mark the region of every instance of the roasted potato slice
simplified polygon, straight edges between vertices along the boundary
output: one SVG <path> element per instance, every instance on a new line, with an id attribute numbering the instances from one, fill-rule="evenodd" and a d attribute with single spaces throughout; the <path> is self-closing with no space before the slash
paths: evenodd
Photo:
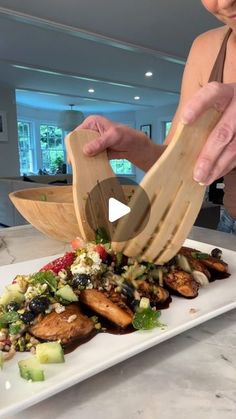
<path id="1" fill-rule="evenodd" d="M 137 291 L 144 297 L 150 298 L 149 299 L 151 304 L 156 304 L 154 305 L 163 304 L 169 297 L 169 293 L 166 289 L 155 284 L 151 284 L 146 281 L 140 281 L 137 281 L 138 286 Z"/>
<path id="2" fill-rule="evenodd" d="M 199 260 L 193 257 L 191 253 L 192 253 L 187 250 L 185 250 L 189 248 L 182 247 L 178 253 L 186 257 L 190 266 L 192 270 L 199 271 L 205 274 L 208 279 L 212 278 L 211 277 L 211 275 L 209 271 L 205 265 L 203 264 L 202 260 Z M 194 253 L 194 250 L 193 251 Z"/>
<path id="3" fill-rule="evenodd" d="M 222 278 L 229 276 L 228 269 L 228 264 L 222 260 L 216 258 L 210 255 L 207 256 L 209 257 L 205 257 L 201 259 L 194 258 L 195 260 L 199 262 L 209 270 L 213 277 L 212 279 L 214 279 L 214 272 L 216 271 L 227 275 L 222 275 Z M 180 253 L 184 254 L 184 255 L 193 257 L 192 255 L 200 253 L 200 254 L 202 253 L 198 250 L 186 247 L 183 247 L 180 249 Z M 217 275 L 217 278 L 219 278 L 219 275 Z"/>
<path id="4" fill-rule="evenodd" d="M 103 292 L 99 291 L 95 289 L 86 289 L 80 292 L 80 301 L 86 305 L 90 308 L 95 312 L 99 314 L 118 326 L 124 328 L 132 323 L 133 315 L 132 311 L 126 306 L 124 302 L 122 302 L 122 308 L 121 305 L 121 297 L 117 292 L 115 297 L 114 293 L 109 297 Z M 116 296 L 116 302 L 114 302 Z"/>
<path id="5" fill-rule="evenodd" d="M 52 341 L 59 340 L 66 345 L 77 339 L 83 339 L 87 337 L 91 334 L 94 329 L 94 322 L 85 315 L 81 313 L 80 309 L 78 304 L 70 304 L 67 306 L 65 306 L 65 310 L 61 313 L 57 313 L 54 311 L 46 315 L 42 319 L 39 315 L 39 320 L 32 326 L 31 326 L 29 330 L 31 334 L 40 339 L 48 341 Z"/>
<path id="6" fill-rule="evenodd" d="M 221 260 L 215 258 L 211 256 L 209 256 L 209 257 L 203 260 L 202 259 L 202 263 L 206 266 L 211 270 L 212 270 L 224 273 L 228 273 L 228 264 Z"/>
<path id="7" fill-rule="evenodd" d="M 191 274 L 178 269 L 179 268 L 175 268 L 175 269 L 164 275 L 164 282 L 165 284 L 173 293 L 182 295 L 186 298 L 195 298 L 198 294 L 199 284 L 196 282 Z"/>

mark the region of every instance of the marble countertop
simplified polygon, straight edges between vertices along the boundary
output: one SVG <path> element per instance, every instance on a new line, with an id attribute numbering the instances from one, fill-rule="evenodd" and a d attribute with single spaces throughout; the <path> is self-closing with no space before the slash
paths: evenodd
<path id="1" fill-rule="evenodd" d="M 13 419 L 42 419 L 49 415 L 56 418 L 105 419 L 155 419 L 159 418 L 164 419 L 235 419 L 236 405 L 236 309 L 205 323 L 152 348 L 99 374 L 15 415 L 7 417 Z M 0 230 L 0 265 L 10 264 L 25 260 L 62 253 L 69 247 L 63 243 L 48 239 L 29 225 Z M 189 236 L 192 239 L 231 249 L 236 251 L 236 237 L 211 230 L 194 227 Z"/>

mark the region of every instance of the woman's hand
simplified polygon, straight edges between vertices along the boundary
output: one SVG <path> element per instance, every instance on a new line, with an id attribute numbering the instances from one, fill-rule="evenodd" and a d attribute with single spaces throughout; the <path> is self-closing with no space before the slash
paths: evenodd
<path id="1" fill-rule="evenodd" d="M 215 82 L 211 82 L 198 91 L 194 96 L 187 104 L 184 108 L 181 117 L 182 122 L 186 123 L 190 123 L 196 120 L 198 116 L 208 109 L 213 107 L 222 112 L 222 117 L 214 129 L 209 136 L 207 141 L 200 154 L 194 169 L 194 178 L 197 182 L 209 185 L 215 180 L 223 176 L 236 167 L 236 84 L 223 84 Z"/>
<path id="2" fill-rule="evenodd" d="M 110 159 L 126 159 L 145 171 L 149 169 L 154 163 L 158 157 L 159 147 L 154 144 L 145 134 L 141 132 L 122 124 L 115 123 L 101 116 L 95 115 L 91 115 L 82 122 L 76 129 L 91 129 L 97 131 L 100 135 L 96 140 L 92 141 L 85 146 L 83 150 L 86 155 L 93 156 L 107 149 L 108 157 Z"/>

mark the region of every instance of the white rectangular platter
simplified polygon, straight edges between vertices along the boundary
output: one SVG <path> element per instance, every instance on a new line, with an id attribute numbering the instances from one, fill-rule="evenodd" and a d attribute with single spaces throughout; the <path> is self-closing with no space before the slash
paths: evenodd
<path id="1" fill-rule="evenodd" d="M 167 327 L 163 330 L 157 328 L 151 331 L 138 331 L 124 335 L 101 334 L 81 346 L 66 356 L 65 364 L 45 365 L 45 382 L 28 383 L 19 376 L 17 360 L 28 357 L 29 353 L 18 354 L 10 361 L 6 362 L 3 369 L 0 373 L 0 417 L 6 417 L 11 413 L 15 413 L 49 397 L 108 368 L 172 337 L 236 307 L 236 252 L 223 249 L 223 258 L 229 265 L 230 277 L 224 280 L 215 281 L 205 288 L 201 288 L 198 297 L 190 300 L 174 297 L 170 307 L 162 311 L 161 320 Z M 6 285 L 10 283 L 16 274 L 25 274 L 35 272 L 55 257 L 43 258 L 0 267 L 0 295 Z M 185 245 L 198 249 L 204 252 L 210 252 L 214 246 L 190 240 L 186 240 Z"/>

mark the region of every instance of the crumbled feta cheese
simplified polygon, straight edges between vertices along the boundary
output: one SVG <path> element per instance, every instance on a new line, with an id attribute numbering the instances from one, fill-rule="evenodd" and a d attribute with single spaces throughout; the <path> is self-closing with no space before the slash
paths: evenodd
<path id="1" fill-rule="evenodd" d="M 67 278 L 67 271 L 65 269 L 61 269 L 63 270 L 60 270 L 58 274 L 59 278 L 63 280 Z"/>
<path id="2" fill-rule="evenodd" d="M 53 306 L 55 310 L 56 313 L 59 314 L 63 312 L 64 310 L 65 312 L 65 306 L 64 306 L 59 303 L 55 303 L 54 305 L 53 303 Z"/>
<path id="3" fill-rule="evenodd" d="M 71 267 L 71 270 L 72 274 L 76 274 L 80 273 L 87 274 L 96 274 L 100 269 L 102 261 L 99 255 L 96 251 L 90 250 L 89 251 L 79 254 L 74 262 Z"/>
<path id="4" fill-rule="evenodd" d="M 77 317 L 77 315 L 75 314 L 70 316 L 69 317 L 67 320 L 68 323 L 72 323 Z"/>

